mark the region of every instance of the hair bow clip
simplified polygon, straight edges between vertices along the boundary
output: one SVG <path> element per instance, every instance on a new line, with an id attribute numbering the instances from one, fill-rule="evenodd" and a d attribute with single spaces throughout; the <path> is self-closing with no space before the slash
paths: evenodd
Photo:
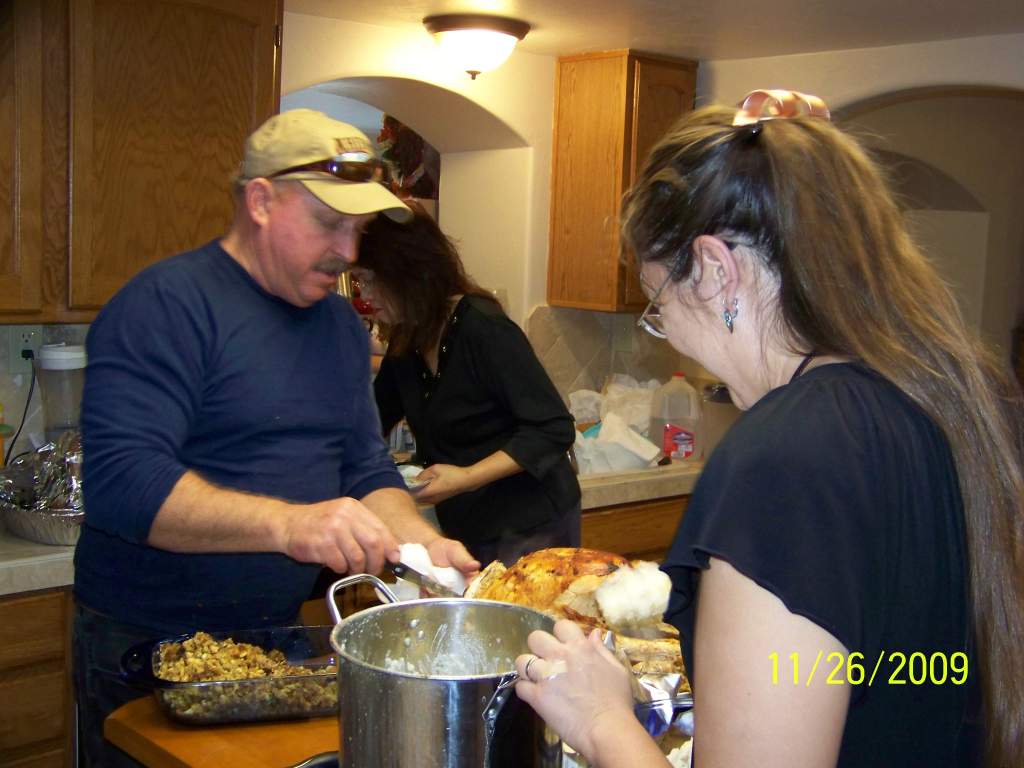
<path id="1" fill-rule="evenodd" d="M 818 117 L 830 121 L 830 112 L 824 101 L 818 97 L 795 91 L 773 89 L 769 90 L 754 90 L 745 97 L 733 120 L 733 126 L 746 126 L 773 119 L 785 119 L 804 116 Z"/>

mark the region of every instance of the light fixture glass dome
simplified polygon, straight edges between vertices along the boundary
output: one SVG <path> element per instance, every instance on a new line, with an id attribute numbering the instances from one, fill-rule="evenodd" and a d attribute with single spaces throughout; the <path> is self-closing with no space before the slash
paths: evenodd
<path id="1" fill-rule="evenodd" d="M 477 74 L 493 70 L 505 62 L 514 50 L 517 40 L 514 36 L 493 30 L 469 29 L 441 32 L 434 36 L 443 56 L 459 68 L 469 73 L 474 80 Z"/>
<path id="2" fill-rule="evenodd" d="M 478 74 L 496 69 L 510 56 L 517 42 L 525 37 L 530 28 L 529 24 L 514 19 L 478 14 L 444 14 L 425 18 L 423 22 L 427 30 L 433 34 L 443 56 L 475 79 Z"/>

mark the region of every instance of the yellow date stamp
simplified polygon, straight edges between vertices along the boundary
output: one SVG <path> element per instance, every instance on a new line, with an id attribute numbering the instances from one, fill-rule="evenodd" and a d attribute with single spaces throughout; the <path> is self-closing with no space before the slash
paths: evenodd
<path id="1" fill-rule="evenodd" d="M 929 654 L 919 651 L 908 653 L 882 650 L 871 659 L 866 658 L 864 654 L 856 651 L 847 653 L 819 651 L 813 660 L 796 652 L 783 656 L 776 652 L 768 654 L 771 665 L 771 683 L 810 686 L 819 674 L 827 685 L 871 685 L 878 684 L 923 686 L 952 684 L 958 686 L 967 683 L 969 671 L 969 660 L 966 652 L 958 651 L 950 653 L 937 651 Z"/>

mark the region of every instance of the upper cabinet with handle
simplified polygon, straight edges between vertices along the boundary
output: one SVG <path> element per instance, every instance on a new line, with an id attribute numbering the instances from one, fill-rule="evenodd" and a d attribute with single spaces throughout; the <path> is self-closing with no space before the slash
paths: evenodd
<path id="1" fill-rule="evenodd" d="M 232 211 L 230 184 L 240 162 L 246 134 L 277 110 L 279 95 L 279 39 L 283 0 L 14 0 L 13 10 L 0 11 L 0 40 L 6 43 L 0 56 L 0 75 L 8 86 L 0 98 L 1 131 L 7 150 L 0 150 L 0 164 L 13 163 L 19 182 L 0 181 L 0 322 L 86 322 L 133 275 L 156 260 L 199 245 L 227 231 Z"/>
<path id="2" fill-rule="evenodd" d="M 547 299 L 550 305 L 616 312 L 640 311 L 646 302 L 635 269 L 627 267 L 619 256 L 619 204 L 651 148 L 681 115 L 693 107 L 697 63 L 621 50 L 559 58 L 557 68 Z"/>

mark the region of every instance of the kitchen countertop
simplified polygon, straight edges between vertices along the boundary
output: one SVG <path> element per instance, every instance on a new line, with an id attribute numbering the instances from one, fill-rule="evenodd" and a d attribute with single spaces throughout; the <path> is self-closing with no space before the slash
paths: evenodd
<path id="1" fill-rule="evenodd" d="M 582 493 L 582 510 L 587 510 L 621 504 L 691 494 L 703 467 L 703 462 L 672 464 L 662 467 L 613 473 L 602 473 L 579 476 Z"/>
<path id="2" fill-rule="evenodd" d="M 0 596 L 66 586 L 73 582 L 73 546 L 56 546 L 36 543 L 17 537 L 0 526 Z"/>
<path id="3" fill-rule="evenodd" d="M 584 510 L 687 494 L 691 493 L 703 463 L 686 463 L 625 472 L 584 475 L 579 478 L 582 491 L 582 506 Z M 0 596 L 66 586 L 73 583 L 73 559 L 74 547 L 39 544 L 16 537 L 4 529 L 0 529 Z"/>

